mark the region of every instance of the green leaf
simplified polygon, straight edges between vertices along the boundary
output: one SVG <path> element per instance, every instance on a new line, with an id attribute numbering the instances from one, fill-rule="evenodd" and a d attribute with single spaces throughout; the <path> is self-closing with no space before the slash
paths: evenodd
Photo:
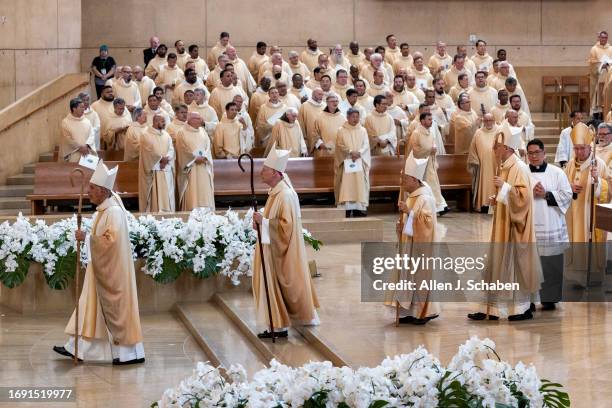
<path id="1" fill-rule="evenodd" d="M 390 403 L 388 401 L 380 400 L 376 400 L 371 403 L 368 408 L 381 408 L 386 406 Z"/>
<path id="2" fill-rule="evenodd" d="M 156 282 L 164 284 L 170 283 L 175 281 L 187 267 L 184 262 L 177 263 L 169 257 L 163 257 L 162 272 L 153 277 Z"/>
<path id="3" fill-rule="evenodd" d="M 66 289 L 70 283 L 74 280 L 76 271 L 76 251 L 70 250 L 67 255 L 58 258 L 56 262 L 54 272 L 52 275 L 44 274 L 48 285 L 51 289 L 58 290 Z"/>
<path id="4" fill-rule="evenodd" d="M 31 261 L 25 255 L 21 255 L 16 258 L 17 268 L 12 272 L 7 272 L 3 261 L 0 265 L 0 282 L 10 289 L 14 288 L 20 285 L 24 282 L 28 272 L 30 265 Z M 29 251 L 24 251 L 24 254 L 28 252 Z"/>
<path id="5" fill-rule="evenodd" d="M 218 273 L 218 269 L 217 264 L 221 262 L 222 259 L 218 256 L 214 256 L 212 257 L 207 257 L 205 260 L 205 265 L 203 270 L 198 272 L 193 271 L 193 274 L 197 277 L 203 279 L 210 278 Z"/>

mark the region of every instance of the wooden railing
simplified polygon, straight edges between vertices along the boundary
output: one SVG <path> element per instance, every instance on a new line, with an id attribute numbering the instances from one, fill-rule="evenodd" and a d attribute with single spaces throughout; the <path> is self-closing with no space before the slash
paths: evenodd
<path id="1" fill-rule="evenodd" d="M 77 74 L 65 74 L 43 85 L 0 111 L 0 185 L 5 184 L 7 177 L 21 173 L 24 165 L 37 161 L 40 154 L 52 151 L 59 140 L 61 119 L 69 113 L 69 100 L 89 88 L 89 74 L 79 73 Z"/>

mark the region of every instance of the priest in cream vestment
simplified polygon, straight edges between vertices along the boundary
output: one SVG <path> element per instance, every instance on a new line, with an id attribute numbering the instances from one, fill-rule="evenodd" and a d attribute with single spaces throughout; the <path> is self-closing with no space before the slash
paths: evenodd
<path id="1" fill-rule="evenodd" d="M 113 192 L 118 166 L 110 170 L 100 161 L 90 181 L 88 195 L 91 202 L 97 206 L 93 216 L 91 232 L 89 236 L 89 260 L 79 300 L 78 335 L 75 341 L 76 311 L 72 316 L 64 332 L 71 336 L 65 346 L 54 346 L 54 351 L 68 357 L 74 357 L 76 345 L 78 345 L 77 357 L 81 360 L 92 361 L 112 361 L 113 365 L 123 365 L 143 363 L 145 358 L 139 312 L 136 278 L 129 233 L 128 214 L 118 196 Z M 85 231 L 76 231 L 76 240 L 82 243 L 86 238 Z"/>
<path id="2" fill-rule="evenodd" d="M 483 116 L 483 127 L 477 130 L 470 145 L 468 153 L 468 169 L 472 176 L 472 182 L 473 208 L 484 213 L 488 212 L 489 198 L 495 194 L 495 187 L 493 183 L 493 179 L 496 173 L 497 164 L 493 149 L 495 138 L 498 131 L 498 127 L 492 114 L 488 113 Z"/>
<path id="3" fill-rule="evenodd" d="M 78 163 L 83 155 L 92 155 L 97 156 L 93 126 L 90 122 L 84 115 L 84 105 L 81 100 L 75 98 L 70 101 L 70 113 L 61 121 L 61 139 L 59 148 L 58 161 L 60 162 L 64 161 Z"/>
<path id="4" fill-rule="evenodd" d="M 486 72 L 478 71 L 475 76 L 475 87 L 468 92 L 474 111 L 481 117 L 486 113 L 490 113 L 492 109 L 496 104 L 498 100 L 498 92 L 493 88 L 488 86 L 486 82 Z"/>
<path id="5" fill-rule="evenodd" d="M 481 120 L 475 112 L 471 108 L 470 96 L 464 95 L 459 100 L 457 104 L 459 109 L 453 113 L 450 120 L 449 141 L 455 145 L 455 154 L 463 154 L 468 152 L 472 139 L 476 131 L 480 126 Z"/>
<path id="6" fill-rule="evenodd" d="M 128 66 L 124 66 L 122 69 L 122 78 L 113 82 L 113 93 L 116 98 L 121 98 L 125 101 L 127 109 L 131 112 L 138 107 L 142 107 L 142 101 L 139 86 L 135 81 L 132 81 L 132 69 Z"/>
<path id="7" fill-rule="evenodd" d="M 438 165 L 436 157 L 439 153 L 439 147 L 436 143 L 435 133 L 433 131 L 433 119 L 431 113 L 421 113 L 419 119 L 420 123 L 411 135 L 409 142 L 411 151 L 415 159 L 427 159 L 427 164 L 423 180 L 429 185 L 435 199 L 436 204 L 435 208 L 437 213 L 443 213 L 448 211 L 447 204 L 442 195 L 439 178 L 437 173 Z"/>
<path id="8" fill-rule="evenodd" d="M 437 225 L 437 219 L 435 205 L 435 200 L 428 185 L 424 181 L 424 175 L 426 170 L 428 159 L 416 159 L 410 154 L 405 162 L 401 177 L 402 189 L 408 193 L 406 197 L 400 197 L 398 204 L 401 215 L 396 227 L 399 240 L 398 254 L 410 256 L 422 252 L 418 248 L 422 250 L 423 255 L 432 249 L 432 243 L 442 240 L 442 234 Z M 424 325 L 429 321 L 438 317 L 440 310 L 439 305 L 431 301 L 429 291 L 423 290 L 386 291 L 385 296 L 385 305 L 396 308 L 396 324 L 405 324 Z M 431 272 L 425 268 L 420 268 L 411 276 L 404 270 L 393 270 L 389 279 L 394 283 L 407 279 L 417 282 L 425 281 L 431 279 Z"/>
<path id="9" fill-rule="evenodd" d="M 216 126 L 213 138 L 213 145 L 214 157 L 218 159 L 229 159 L 238 158 L 240 154 L 247 153 L 252 149 L 252 142 L 247 138 L 248 126 L 245 118 L 238 115 L 239 112 L 236 103 L 231 102 L 226 105 L 226 112 L 219 123 Z"/>
<path id="10" fill-rule="evenodd" d="M 605 163 L 600 157 L 596 157 L 593 164 L 592 148 L 594 136 L 593 132 L 583 123 L 578 123 L 572 128 L 570 136 L 574 147 L 574 157 L 570 159 L 564 170 L 572 187 L 573 199 L 570 207 L 566 214 L 566 220 L 570 242 L 575 243 L 565 254 L 567 278 L 586 287 L 588 258 L 587 245 L 578 243 L 588 243 L 590 234 L 595 244 L 593 248 L 591 283 L 603 281 L 604 276 L 599 274 L 605 269 L 606 256 L 604 243 L 606 239 L 606 232 L 594 227 L 591 235 L 590 222 L 591 211 L 595 210 L 596 204 L 608 203 L 608 169 Z M 594 189 L 594 200 L 591 202 L 592 189 Z M 598 213 L 594 213 L 594 222 Z"/>
<path id="11" fill-rule="evenodd" d="M 290 152 L 289 157 L 299 157 L 306 156 L 308 152 L 301 128 L 297 120 L 298 112 L 295 108 L 289 107 L 286 111 L 275 124 L 272 129 L 271 137 L 268 141 L 266 149 L 264 154 L 267 156 L 273 147 L 275 146 L 281 150 L 286 150 Z"/>
<path id="12" fill-rule="evenodd" d="M 154 115 L 152 124 L 142 136 L 140 140 L 140 150 L 138 179 L 139 191 L 139 212 L 175 212 L 175 181 L 174 170 L 175 152 L 171 138 L 165 130 L 165 118 L 160 115 Z"/>
<path id="13" fill-rule="evenodd" d="M 131 116 L 126 107 L 126 104 L 124 100 L 120 98 L 116 98 L 113 102 L 114 112 L 111 114 L 107 123 L 105 132 L 102 136 L 102 140 L 106 146 L 107 150 L 124 150 L 125 144 L 126 132 L 131 123 Z"/>
<path id="14" fill-rule="evenodd" d="M 196 208 L 206 207 L 214 210 L 215 206 L 214 197 L 212 146 L 209 136 L 202 127 L 202 119 L 198 113 L 192 112 L 188 114 L 187 124 L 178 132 L 176 140 L 177 172 L 177 184 L 179 196 L 179 205 L 180 211 L 190 211 Z"/>
<path id="15" fill-rule="evenodd" d="M 209 104 L 214 109 L 217 114 L 217 117 L 221 117 L 224 113 L 226 104 L 233 101 L 234 96 L 241 93 L 237 87 L 233 85 L 233 75 L 231 71 L 227 70 L 222 70 L 220 80 L 221 84 L 213 89 L 210 95 Z"/>
<path id="16" fill-rule="evenodd" d="M 277 87 L 270 87 L 268 94 L 269 98 L 267 102 L 260 107 L 255 124 L 255 140 L 257 146 L 267 146 L 267 143 L 274 125 L 280 118 L 287 108 L 280 100 L 280 96 Z"/>
<path id="17" fill-rule="evenodd" d="M 604 99 L 601 91 L 605 81 L 605 78 L 609 71 L 612 71 L 612 47 L 608 42 L 608 33 L 603 31 L 598 34 L 598 41 L 591 49 L 587 61 L 589 65 L 590 84 L 591 106 L 591 113 L 602 113 L 602 106 Z"/>
<path id="18" fill-rule="evenodd" d="M 509 322 L 533 319 L 530 302 L 540 289 L 543 276 L 535 237 L 533 187 L 529 168 L 515 153 L 523 146 L 519 133 L 513 133 L 506 122 L 496 137 L 494 148 L 497 160 L 500 164 L 500 174 L 493 179 L 497 192 L 490 205 L 495 205 L 489 251 L 483 277 L 484 281 L 489 283 L 518 284 L 518 290 L 499 290 L 483 291 L 483 300 L 480 304 L 478 312 L 469 314 L 468 318 L 475 320 L 499 320 L 502 314 L 507 315 Z"/>
<path id="19" fill-rule="evenodd" d="M 338 129 L 345 123 L 346 119 L 338 108 L 339 102 L 339 98 L 334 95 L 329 95 L 326 100 L 327 105 L 315 120 L 314 128 L 314 140 L 309 140 L 308 143 L 314 149 L 313 156 L 318 157 L 329 156 L 333 156 L 336 143 L 336 138 L 338 133 Z"/>
<path id="20" fill-rule="evenodd" d="M 260 327 L 269 327 L 273 324 L 276 336 L 287 337 L 290 325 L 315 325 L 320 323 L 316 309 L 319 305 L 308 267 L 308 261 L 304 243 L 299 200 L 285 172 L 290 152 L 273 148 L 265 161 L 261 173 L 262 181 L 270 187 L 263 213 L 258 212 L 253 214 L 254 228 L 257 226 L 261 233 L 260 239 L 254 251 L 252 284 L 257 314 L 257 320 Z M 264 261 L 270 305 L 267 304 L 263 274 L 262 262 Z M 261 338 L 270 338 L 273 334 L 266 330 L 258 335 Z M 261 259 L 259 245 L 263 246 L 263 260 Z M 270 307 L 272 318 L 269 322 L 268 307 Z"/>
<path id="21" fill-rule="evenodd" d="M 347 113 L 347 120 L 338 130 L 336 141 L 334 160 L 335 182 L 335 197 L 337 207 L 345 209 L 347 217 L 365 215 L 369 201 L 370 184 L 369 175 L 371 164 L 371 159 L 368 133 L 360 123 L 360 111 L 349 107 Z"/>
<path id="22" fill-rule="evenodd" d="M 147 129 L 146 120 L 147 117 L 142 108 L 136 108 L 133 113 L 132 116 L 134 120 L 128 128 L 126 132 L 124 152 L 124 161 L 138 161 L 140 152 L 140 139 Z"/>
<path id="23" fill-rule="evenodd" d="M 368 133 L 371 151 L 372 155 L 392 156 L 396 154 L 397 140 L 396 127 L 394 119 L 387 111 L 388 104 L 386 97 L 382 95 L 379 95 L 374 98 L 374 109 L 366 118 L 365 123 L 365 127 Z"/>

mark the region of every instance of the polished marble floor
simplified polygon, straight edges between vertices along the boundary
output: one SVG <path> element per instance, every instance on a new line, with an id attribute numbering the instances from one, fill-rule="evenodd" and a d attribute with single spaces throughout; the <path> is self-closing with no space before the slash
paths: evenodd
<path id="1" fill-rule="evenodd" d="M 360 302 L 359 260 L 360 244 L 326 245 L 314 255 L 322 276 L 314 281 L 322 304 L 320 311 L 322 323 L 318 330 L 352 366 L 378 364 L 385 356 L 409 352 L 422 343 L 445 364 L 460 344 L 473 335 L 490 338 L 496 342 L 499 355 L 512 363 L 520 361 L 535 364 L 541 376 L 565 384 L 576 407 L 607 407 L 612 399 L 612 350 L 612 316 L 608 304 L 563 304 L 558 311 L 545 313 L 537 312 L 535 320 L 511 324 L 506 321 L 491 323 L 469 321 L 464 317 L 470 310 L 470 304 L 452 303 L 443 304 L 441 316 L 424 327 L 394 327 L 393 311 L 379 304 Z M 64 341 L 63 329 L 68 316 L 24 317 L 5 309 L 0 309 L 0 386 L 75 386 L 79 404 L 0 404 L 4 406 L 94 407 L 99 406 L 131 407 L 148 406 L 168 387 L 190 374 L 196 361 L 207 359 L 184 326 L 170 313 L 142 316 L 147 361 L 143 366 L 119 368 L 97 364 L 86 364 L 76 367 L 51 351 L 51 347 Z M 486 215 L 450 212 L 439 220 L 446 228 L 446 239 L 450 241 L 483 241 L 487 239 L 490 227 L 490 217 Z M 372 214 L 384 223 L 386 240 L 395 240 L 395 214 Z"/>

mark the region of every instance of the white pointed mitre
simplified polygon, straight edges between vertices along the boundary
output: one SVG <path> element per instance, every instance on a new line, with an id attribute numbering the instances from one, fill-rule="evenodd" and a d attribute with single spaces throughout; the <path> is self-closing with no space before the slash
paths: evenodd
<path id="1" fill-rule="evenodd" d="M 498 133 L 498 138 L 496 138 L 497 142 L 509 147 L 515 150 L 519 150 L 523 145 L 521 137 L 521 133 L 523 132 L 523 127 L 514 127 L 510 126 L 508 122 L 505 120 L 502 126 Z M 500 134 L 502 137 L 500 141 Z"/>
<path id="2" fill-rule="evenodd" d="M 276 150 L 276 142 L 272 147 L 265 161 L 264 162 L 264 166 L 266 166 L 276 170 L 284 174 L 286 168 L 289 157 L 290 151 L 288 150 Z"/>
<path id="3" fill-rule="evenodd" d="M 411 176 L 423 182 L 425 171 L 427 166 L 428 160 L 427 158 L 419 159 L 415 159 L 411 151 L 410 154 L 406 160 L 404 170 L 404 174 Z"/>
<path id="4" fill-rule="evenodd" d="M 118 171 L 118 166 L 116 166 L 112 169 L 110 171 L 101 159 L 98 164 L 94 173 L 91 178 L 90 183 L 100 186 L 112 191 L 114 186 Z"/>

